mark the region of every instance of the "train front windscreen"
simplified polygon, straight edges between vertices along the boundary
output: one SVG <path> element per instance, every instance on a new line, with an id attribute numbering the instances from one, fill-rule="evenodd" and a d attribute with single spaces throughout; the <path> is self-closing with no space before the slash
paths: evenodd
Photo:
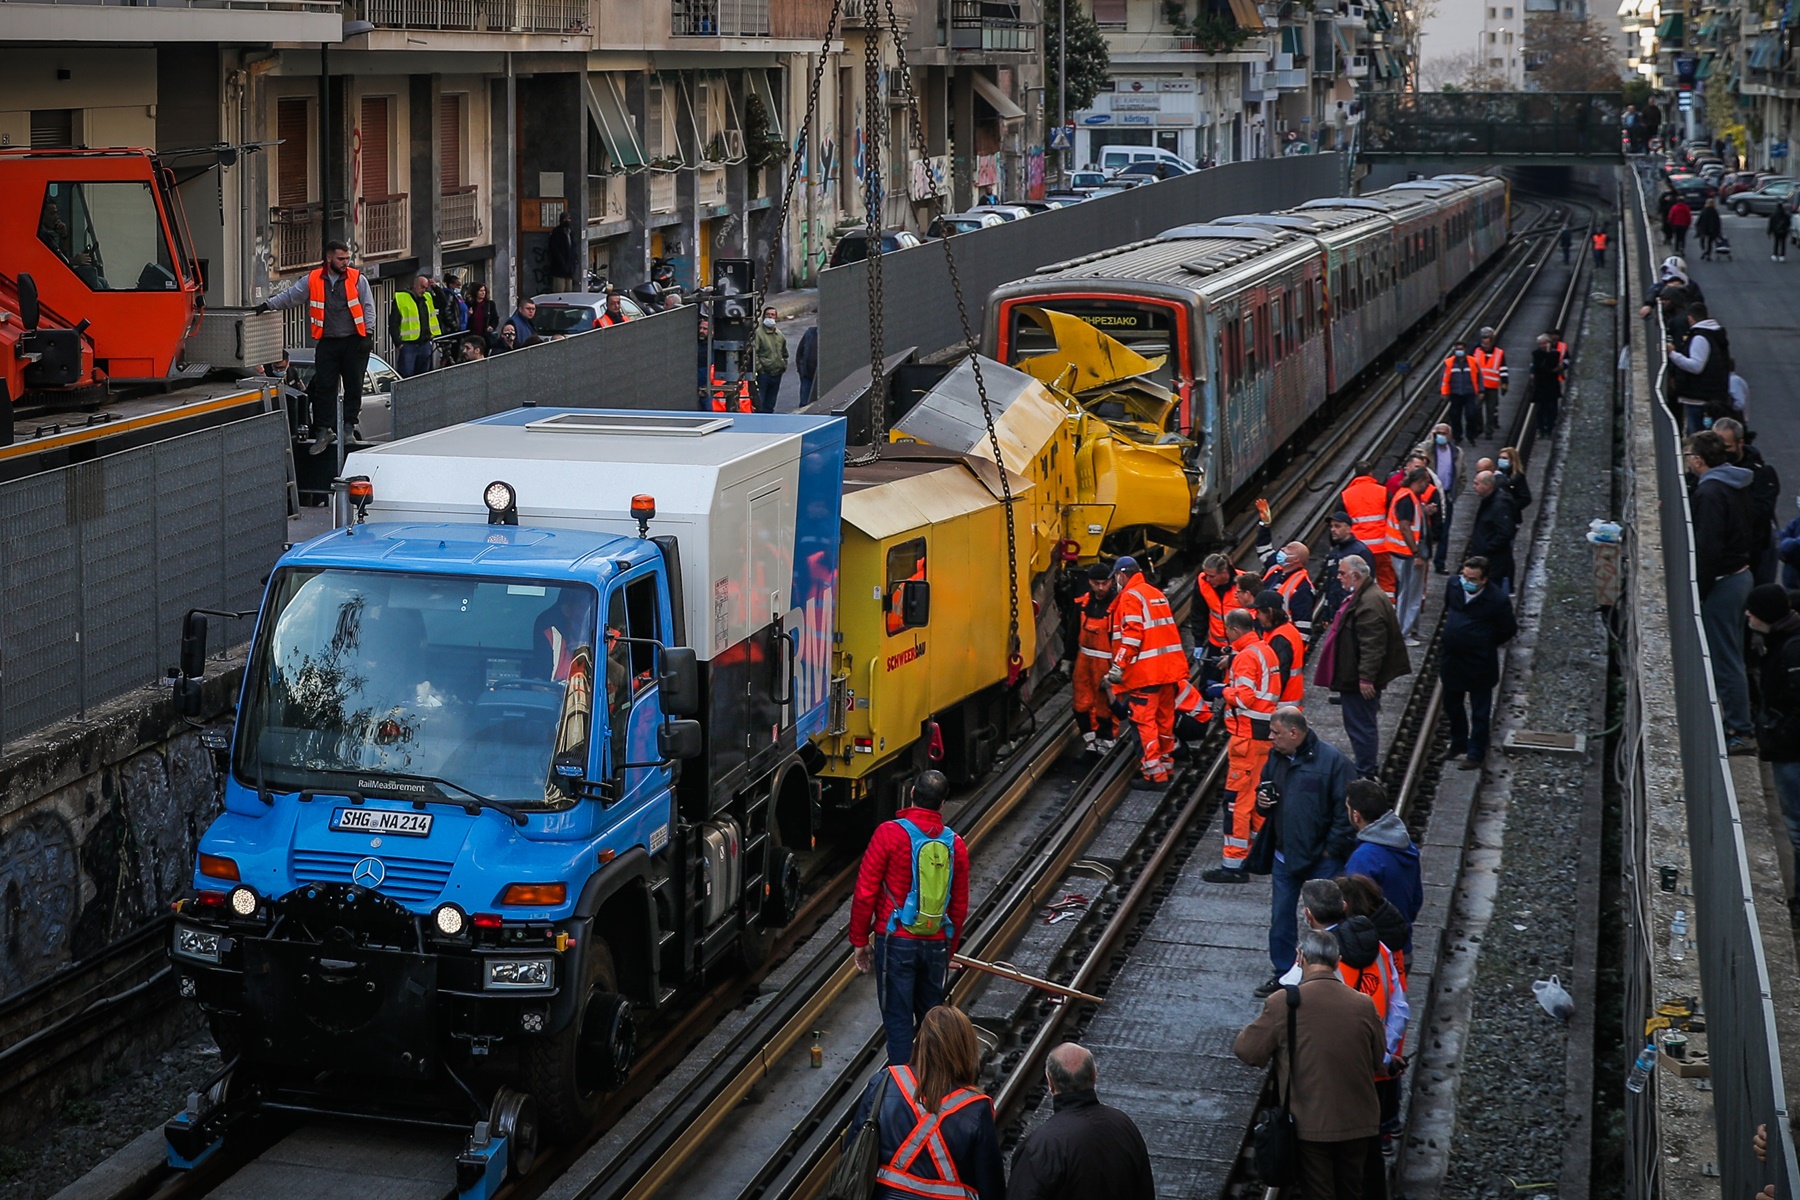
<path id="1" fill-rule="evenodd" d="M 1175 329 L 1179 308 L 1163 303 L 1090 298 L 1035 297 L 1014 306 L 1009 318 L 1008 363 L 1015 366 L 1030 358 L 1053 351 L 1056 346 L 1051 334 L 1019 309 L 1033 305 L 1080 318 L 1147 358 L 1164 357 L 1163 365 L 1150 377 L 1160 385 L 1175 391 L 1178 377 L 1188 373 L 1180 369 Z"/>

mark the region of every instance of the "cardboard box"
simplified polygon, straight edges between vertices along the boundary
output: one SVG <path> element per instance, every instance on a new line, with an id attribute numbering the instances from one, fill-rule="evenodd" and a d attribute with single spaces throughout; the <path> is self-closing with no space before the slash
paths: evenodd
<path id="1" fill-rule="evenodd" d="M 1658 1056 L 1661 1064 L 1664 1069 L 1681 1078 L 1710 1078 L 1710 1063 L 1706 1053 L 1690 1050 L 1684 1059 L 1676 1059 L 1659 1049 Z"/>

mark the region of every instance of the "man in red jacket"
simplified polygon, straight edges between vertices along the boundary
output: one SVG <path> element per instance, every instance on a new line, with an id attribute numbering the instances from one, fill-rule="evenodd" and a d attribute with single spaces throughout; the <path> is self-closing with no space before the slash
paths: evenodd
<path id="1" fill-rule="evenodd" d="M 959 945 L 968 908 L 968 854 L 963 839 L 945 826 L 940 810 L 948 791 L 948 781 L 940 771 L 927 770 L 911 784 L 910 804 L 876 829 L 862 859 L 849 922 L 849 938 L 858 972 L 875 971 L 876 993 L 885 1031 L 890 1065 L 909 1064 L 918 1022 L 944 999 L 950 957 Z M 938 866 L 939 849 L 947 839 L 950 852 Z M 949 867 L 947 882 L 942 878 L 944 864 Z"/>

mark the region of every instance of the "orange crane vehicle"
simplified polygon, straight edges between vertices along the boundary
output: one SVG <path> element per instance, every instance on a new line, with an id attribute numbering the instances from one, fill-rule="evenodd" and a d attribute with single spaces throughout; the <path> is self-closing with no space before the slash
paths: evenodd
<path id="1" fill-rule="evenodd" d="M 98 403 L 114 385 L 182 383 L 204 375 L 207 367 L 183 365 L 184 349 L 201 320 L 203 286 L 172 169 L 148 149 L 0 149 L 0 445 L 11 444 L 13 409 L 16 405 L 80 406 Z"/>

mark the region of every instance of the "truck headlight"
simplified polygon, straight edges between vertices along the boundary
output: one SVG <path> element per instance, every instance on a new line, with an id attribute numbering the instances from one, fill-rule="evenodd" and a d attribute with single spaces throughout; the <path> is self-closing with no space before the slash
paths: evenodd
<path id="1" fill-rule="evenodd" d="M 247 918 L 255 914 L 260 903 L 255 892 L 249 887 L 240 885 L 229 893 L 229 904 L 236 915 Z"/>
<path id="2" fill-rule="evenodd" d="M 209 931 L 177 925 L 174 935 L 174 952 L 183 957 L 216 964 L 220 961 L 220 935 Z"/>
<path id="3" fill-rule="evenodd" d="M 486 960 L 484 987 L 492 989 L 544 989 L 552 986 L 553 972 L 552 960 L 545 958 L 513 959 L 508 958 L 496 958 Z"/>

